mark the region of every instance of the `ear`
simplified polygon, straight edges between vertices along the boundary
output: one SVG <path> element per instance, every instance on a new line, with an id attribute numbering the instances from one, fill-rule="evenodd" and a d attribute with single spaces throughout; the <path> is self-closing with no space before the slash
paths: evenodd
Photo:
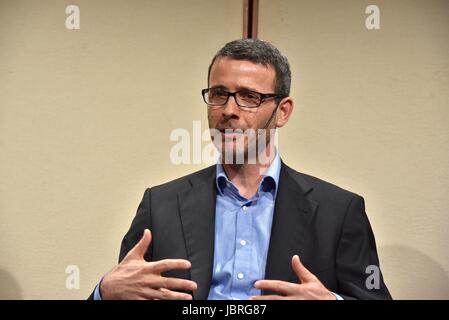
<path id="1" fill-rule="evenodd" d="M 289 96 L 284 98 L 280 101 L 277 113 L 276 122 L 276 127 L 283 127 L 288 121 L 293 111 L 294 105 L 292 97 Z"/>

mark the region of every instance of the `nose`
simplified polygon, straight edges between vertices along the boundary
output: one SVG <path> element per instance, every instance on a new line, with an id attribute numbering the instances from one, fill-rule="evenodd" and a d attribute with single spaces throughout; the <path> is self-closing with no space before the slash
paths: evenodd
<path id="1" fill-rule="evenodd" d="M 222 113 L 224 117 L 238 117 L 240 110 L 239 106 L 237 104 L 235 96 L 230 96 L 227 102 L 223 107 L 222 109 Z"/>

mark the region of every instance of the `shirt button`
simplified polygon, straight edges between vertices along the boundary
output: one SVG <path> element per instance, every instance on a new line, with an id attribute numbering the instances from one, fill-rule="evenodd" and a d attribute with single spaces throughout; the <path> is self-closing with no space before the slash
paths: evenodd
<path id="1" fill-rule="evenodd" d="M 239 278 L 237 279 L 243 279 L 244 278 L 244 274 L 242 273 L 238 273 L 237 277 Z"/>
<path id="2" fill-rule="evenodd" d="M 248 243 L 244 240 L 241 240 L 240 243 L 243 247 L 244 246 Z"/>
<path id="3" fill-rule="evenodd" d="M 247 206 L 243 206 L 243 209 L 242 207 L 243 211 L 247 211 L 248 207 Z"/>

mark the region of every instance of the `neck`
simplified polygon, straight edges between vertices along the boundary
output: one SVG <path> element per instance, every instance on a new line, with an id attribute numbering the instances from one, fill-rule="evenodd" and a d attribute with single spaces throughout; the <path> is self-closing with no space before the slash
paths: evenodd
<path id="1" fill-rule="evenodd" d="M 265 157 L 267 161 L 260 162 L 259 158 L 255 164 L 243 163 L 245 164 L 222 164 L 224 170 L 228 178 L 239 190 L 241 195 L 248 199 L 252 197 L 256 194 L 264 173 L 265 173 L 275 158 L 276 152 L 275 148 L 269 143 L 268 147 L 262 152 L 267 152 Z"/>

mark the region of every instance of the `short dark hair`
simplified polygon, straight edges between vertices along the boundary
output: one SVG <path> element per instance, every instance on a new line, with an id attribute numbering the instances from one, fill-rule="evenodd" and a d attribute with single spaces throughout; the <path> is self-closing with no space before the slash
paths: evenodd
<path id="1" fill-rule="evenodd" d="M 217 59 L 224 57 L 239 60 L 246 60 L 266 66 L 271 65 L 274 67 L 276 73 L 274 86 L 275 90 L 275 93 L 285 96 L 289 96 L 291 83 L 291 75 L 290 66 L 287 58 L 281 54 L 277 48 L 269 42 L 258 39 L 239 39 L 227 43 L 223 48 L 219 50 L 213 58 L 208 70 L 208 84 L 212 66 Z"/>

